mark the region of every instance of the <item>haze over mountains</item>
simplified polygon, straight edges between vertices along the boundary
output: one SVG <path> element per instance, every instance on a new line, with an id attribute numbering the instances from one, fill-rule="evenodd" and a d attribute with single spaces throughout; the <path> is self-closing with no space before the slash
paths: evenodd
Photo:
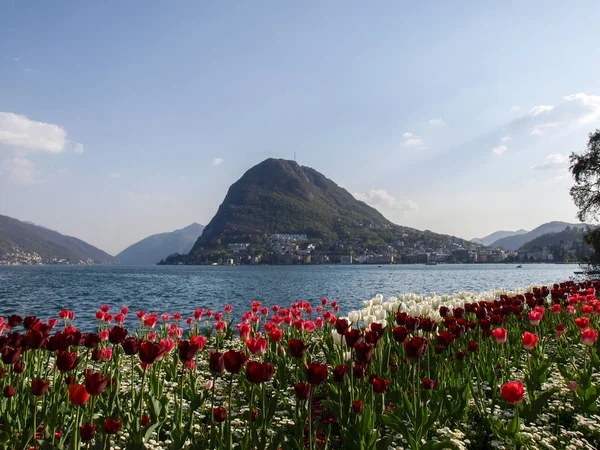
<path id="1" fill-rule="evenodd" d="M 491 234 L 482 238 L 475 238 L 471 239 L 471 241 L 482 245 L 489 246 L 498 240 L 503 238 L 508 237 L 524 234 L 528 232 L 527 230 L 521 229 L 516 231 L 498 231 Z"/>
<path id="2" fill-rule="evenodd" d="M 162 259 L 174 253 L 188 253 L 204 230 L 204 226 L 197 223 L 194 223 L 184 228 L 170 232 L 161 233 L 150 236 L 128 247 L 115 256 L 120 264 L 129 265 L 153 265 L 157 263 Z"/>
<path id="3" fill-rule="evenodd" d="M 504 250 L 515 251 L 522 247 L 525 244 L 545 234 L 562 232 L 566 227 L 577 228 L 587 228 L 588 224 L 578 223 L 570 223 L 558 221 L 546 223 L 526 233 L 502 238 L 495 241 L 491 246 L 506 249 Z"/>

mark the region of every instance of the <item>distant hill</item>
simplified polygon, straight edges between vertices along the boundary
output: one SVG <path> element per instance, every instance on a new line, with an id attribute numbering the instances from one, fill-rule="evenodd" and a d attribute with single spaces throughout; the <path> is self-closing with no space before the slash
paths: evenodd
<path id="1" fill-rule="evenodd" d="M 522 229 L 515 231 L 497 231 L 489 235 L 482 238 L 475 238 L 471 239 L 471 243 L 472 242 L 483 245 L 488 246 L 492 244 L 500 239 L 519 235 L 527 233 L 529 231 Z"/>
<path id="2" fill-rule="evenodd" d="M 546 233 L 524 244 L 519 250 L 519 252 L 530 254 L 533 259 L 540 255 L 535 252 L 544 252 L 552 255 L 552 260 L 556 262 L 564 262 L 575 261 L 579 262 L 584 261 L 592 255 L 593 249 L 588 244 L 584 243 L 584 239 L 585 229 L 578 227 L 567 227 L 560 232 Z"/>
<path id="3" fill-rule="evenodd" d="M 115 258 L 103 251 L 79 239 L 61 234 L 47 228 L 30 223 L 26 223 L 7 216 L 0 215 L 0 261 L 9 261 L 25 263 L 58 263 L 58 262 L 75 264 L 84 263 L 116 263 Z"/>
<path id="4" fill-rule="evenodd" d="M 231 185 L 224 200 L 215 215 L 196 242 L 188 256 L 172 258 L 164 263 L 175 264 L 179 262 L 196 263 L 216 260 L 215 254 L 219 252 L 222 258 L 231 243 L 248 243 L 255 252 L 264 250 L 264 244 L 272 234 L 306 234 L 309 240 L 318 241 L 317 246 L 325 252 L 336 252 L 361 251 L 400 241 L 413 243 L 419 241 L 423 248 L 458 247 L 475 245 L 461 239 L 428 231 L 424 232 L 392 223 L 374 208 L 356 199 L 347 191 L 314 169 L 300 165 L 293 161 L 278 159 L 268 159 L 248 170 L 238 181 Z"/>
<path id="5" fill-rule="evenodd" d="M 492 243 L 491 246 L 496 247 L 503 248 L 510 251 L 516 251 L 525 244 L 547 233 L 555 233 L 563 231 L 568 226 L 572 228 L 586 228 L 587 224 L 580 223 L 576 224 L 556 221 L 544 224 L 527 233 L 519 235 L 502 238 Z"/>
<path id="6" fill-rule="evenodd" d="M 193 223 L 183 229 L 152 235 L 128 247 L 118 254 L 116 257 L 120 264 L 129 265 L 154 265 L 162 259 L 174 253 L 185 254 L 189 252 L 198 238 L 204 230 L 204 226 L 197 223 Z"/>

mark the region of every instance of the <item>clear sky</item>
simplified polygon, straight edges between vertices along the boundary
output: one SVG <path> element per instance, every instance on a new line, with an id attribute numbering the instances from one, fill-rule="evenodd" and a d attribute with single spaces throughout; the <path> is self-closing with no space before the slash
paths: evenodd
<path id="1" fill-rule="evenodd" d="M 398 224 L 471 238 L 502 229 L 529 229 L 551 220 L 575 221 L 576 212 L 569 195 L 568 154 L 585 150 L 588 134 L 600 126 L 600 1 L 346 2 L 297 2 L 31 1 L 0 1 L 0 214 L 34 222 L 83 239 L 113 254 L 147 235 L 210 221 L 229 187 L 250 167 L 271 156 L 292 159 L 318 170 Z"/>

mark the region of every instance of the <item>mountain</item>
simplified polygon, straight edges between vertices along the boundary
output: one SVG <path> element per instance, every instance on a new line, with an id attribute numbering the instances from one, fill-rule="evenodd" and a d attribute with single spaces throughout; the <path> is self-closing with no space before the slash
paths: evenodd
<path id="1" fill-rule="evenodd" d="M 0 215 L 0 263 L 7 262 L 30 264 L 45 263 L 68 263 L 72 264 L 91 263 L 116 263 L 115 258 L 101 250 L 79 239 L 61 234 L 47 228 L 30 223 L 26 223 L 7 216 Z"/>
<path id="2" fill-rule="evenodd" d="M 486 246 L 488 246 L 492 244 L 496 241 L 503 238 L 515 236 L 527 233 L 529 231 L 522 229 L 515 231 L 497 231 L 489 235 L 482 238 L 475 238 L 471 239 L 471 243 L 472 242 Z"/>
<path id="3" fill-rule="evenodd" d="M 492 243 L 491 246 L 496 247 L 503 248 L 510 251 L 516 251 L 525 244 L 542 235 L 548 233 L 555 233 L 563 231 L 568 226 L 574 228 L 585 228 L 589 225 L 583 223 L 575 224 L 564 222 L 554 221 L 542 225 L 527 233 L 519 235 L 502 238 Z"/>
<path id="4" fill-rule="evenodd" d="M 244 249 L 265 253 L 267 244 L 273 234 L 292 234 L 305 235 L 316 251 L 362 254 L 367 251 L 376 252 L 382 245 L 399 244 L 406 250 L 413 250 L 412 244 L 418 241 L 421 254 L 426 248 L 468 248 L 474 245 L 457 238 L 395 225 L 375 209 L 363 202 L 356 199 L 347 191 L 312 168 L 299 165 L 294 161 L 279 159 L 267 159 L 250 169 L 230 187 L 216 214 L 198 239 L 187 257 L 173 258 L 165 263 L 196 263 L 216 260 L 216 253 L 220 254 L 219 259 L 234 251 L 230 244 L 247 243 Z"/>
<path id="5" fill-rule="evenodd" d="M 519 253 L 526 253 L 529 260 L 548 260 L 548 254 L 553 262 L 579 262 L 584 261 L 592 255 L 593 251 L 592 247 L 588 244 L 584 242 L 585 229 L 578 227 L 567 227 L 563 230 L 558 232 L 545 233 L 519 247 Z"/>
<path id="6" fill-rule="evenodd" d="M 127 265 L 154 265 L 162 259 L 174 253 L 188 253 L 204 230 L 204 226 L 197 223 L 193 223 L 185 228 L 169 232 L 152 235 L 128 247 L 115 256 L 120 263 Z"/>

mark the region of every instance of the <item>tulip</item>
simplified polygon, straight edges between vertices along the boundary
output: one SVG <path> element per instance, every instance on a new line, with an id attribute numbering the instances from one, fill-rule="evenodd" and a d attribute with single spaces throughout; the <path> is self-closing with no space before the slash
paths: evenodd
<path id="1" fill-rule="evenodd" d="M 33 396 L 40 396 L 44 395 L 47 391 L 49 387 L 50 383 L 42 379 L 31 380 L 32 392 Z"/>
<path id="2" fill-rule="evenodd" d="M 522 382 L 509 382 L 506 384 L 501 386 L 500 390 L 501 394 L 505 401 L 512 404 L 516 404 L 522 402 L 524 395 L 524 390 Z"/>
<path id="3" fill-rule="evenodd" d="M 437 389 L 438 385 L 439 384 L 435 381 L 428 378 L 424 378 L 422 379 L 423 387 L 426 390 L 433 390 Z"/>
<path id="4" fill-rule="evenodd" d="M 201 351 L 204 347 L 207 341 L 206 337 L 202 335 L 195 335 L 190 337 L 190 342 L 191 340 L 192 344 L 200 346 L 199 347 L 199 351 Z"/>
<path id="5" fill-rule="evenodd" d="M 288 346 L 291 356 L 297 358 L 302 358 L 304 355 L 308 347 L 302 340 L 293 339 L 289 339 L 291 340 L 288 340 Z"/>
<path id="6" fill-rule="evenodd" d="M 12 386 L 5 386 L 3 390 L 4 396 L 4 397 L 9 398 L 13 396 L 15 391 L 14 387 Z"/>
<path id="7" fill-rule="evenodd" d="M 13 328 L 16 327 L 21 324 L 23 320 L 21 316 L 14 314 L 7 317 L 9 318 L 7 320 L 9 327 Z"/>
<path id="8" fill-rule="evenodd" d="M 358 343 L 362 342 L 363 338 L 363 337 L 360 331 L 356 329 L 350 329 L 350 328 L 345 331 L 344 335 L 346 342 L 349 347 L 353 347 Z"/>
<path id="9" fill-rule="evenodd" d="M 408 341 L 404 341 L 404 345 L 408 358 L 420 358 L 426 350 L 428 345 L 428 340 L 424 338 L 418 337 L 413 337 Z"/>
<path id="10" fill-rule="evenodd" d="M 539 325 L 539 324 L 543 317 L 543 314 L 539 311 L 530 311 L 528 315 L 531 325 L 535 326 Z"/>
<path id="11" fill-rule="evenodd" d="M 266 339 L 262 337 L 257 338 L 248 338 L 246 341 L 246 345 L 248 349 L 252 354 L 257 355 L 262 355 L 266 353 L 267 343 Z"/>
<path id="12" fill-rule="evenodd" d="M 229 350 L 223 354 L 223 359 L 225 368 L 229 373 L 234 374 L 238 374 L 240 373 L 248 358 L 243 352 L 233 350 Z"/>
<path id="13" fill-rule="evenodd" d="M 300 400 L 306 400 L 310 397 L 311 385 L 307 383 L 297 382 L 294 387 L 296 398 Z"/>
<path id="14" fill-rule="evenodd" d="M 576 319 L 575 318 L 575 323 L 578 328 L 583 331 L 583 330 L 589 329 L 590 321 L 588 317 L 581 317 Z"/>
<path id="15" fill-rule="evenodd" d="M 142 415 L 141 419 L 141 423 L 144 427 L 148 425 L 150 422 L 150 417 L 146 415 Z"/>
<path id="16" fill-rule="evenodd" d="M 503 328 L 495 328 L 497 329 L 492 330 L 492 334 L 497 344 L 502 344 L 506 342 L 508 334 L 507 330 Z"/>
<path id="17" fill-rule="evenodd" d="M 318 385 L 322 383 L 327 377 L 327 366 L 328 365 L 324 364 L 311 363 L 307 365 L 307 379 L 310 384 L 314 385 Z"/>
<path id="18" fill-rule="evenodd" d="M 87 370 L 84 376 L 85 378 L 85 387 L 87 392 L 91 395 L 98 395 L 102 393 L 106 387 L 111 378 L 111 376 L 103 377 L 101 372 L 94 373 L 91 369 L 87 369 Z"/>
<path id="19" fill-rule="evenodd" d="M 479 346 L 477 342 L 473 341 L 469 341 L 467 345 L 467 349 L 469 352 L 473 352 L 477 351 Z"/>
<path id="20" fill-rule="evenodd" d="M 122 424 L 122 421 L 115 418 L 109 418 L 104 420 L 104 432 L 108 434 L 115 434 L 119 432 L 121 428 Z"/>
<path id="21" fill-rule="evenodd" d="M 282 340 L 283 336 L 283 330 L 279 328 L 275 328 L 268 332 L 268 335 L 272 342 L 279 342 Z"/>
<path id="22" fill-rule="evenodd" d="M 119 326 L 115 326 L 110 330 L 109 335 L 109 341 L 114 345 L 121 344 L 125 339 L 127 335 L 128 331 L 124 328 Z"/>
<path id="23" fill-rule="evenodd" d="M 88 441 L 89 441 L 94 438 L 96 431 L 96 426 L 89 423 L 85 423 L 79 428 L 80 432 L 81 439 L 83 442 Z"/>
<path id="24" fill-rule="evenodd" d="M 539 340 L 537 335 L 529 332 L 524 332 L 522 339 L 522 343 L 524 348 L 527 350 L 533 350 L 535 347 L 538 341 Z"/>
<path id="25" fill-rule="evenodd" d="M 353 401 L 352 404 L 352 408 L 355 413 L 360 414 L 363 412 L 363 402 L 359 400 L 360 401 Z"/>
<path id="26" fill-rule="evenodd" d="M 129 337 L 124 340 L 121 344 L 122 347 L 125 354 L 129 356 L 132 356 L 137 354 L 139 350 L 140 340 L 136 337 Z"/>
<path id="27" fill-rule="evenodd" d="M 270 381 L 273 375 L 274 371 L 274 366 L 269 363 L 263 363 L 255 361 L 251 361 L 247 363 L 246 372 L 246 377 L 251 383 L 258 384 L 264 382 Z"/>
<path id="28" fill-rule="evenodd" d="M 72 384 L 68 386 L 69 397 L 71 404 L 76 405 L 82 406 L 88 401 L 90 397 L 90 393 L 86 390 L 86 386 L 82 384 L 78 384 L 74 385 Z"/>
<path id="29" fill-rule="evenodd" d="M 22 351 L 21 347 L 16 348 L 8 347 L 4 347 L 1 352 L 2 356 L 2 362 L 7 365 L 14 364 L 18 361 Z"/>
<path id="30" fill-rule="evenodd" d="M 345 365 L 339 365 L 334 368 L 333 373 L 334 380 L 339 383 L 345 382 L 344 381 L 346 376 L 349 371 L 350 370 L 348 366 L 344 364 Z"/>
<path id="31" fill-rule="evenodd" d="M 73 370 L 77 365 L 78 361 L 78 357 L 77 352 L 59 351 L 56 357 L 56 365 L 59 371 L 63 372 L 67 372 Z"/>
<path id="32" fill-rule="evenodd" d="M 593 346 L 598 336 L 598 331 L 597 331 L 593 329 L 589 328 L 581 332 L 582 341 L 585 346 Z"/>
<path id="33" fill-rule="evenodd" d="M 179 357 L 181 361 L 186 362 L 192 361 L 199 350 L 199 345 L 193 343 L 188 340 L 178 340 L 178 347 Z"/>
<path id="34" fill-rule="evenodd" d="M 390 380 L 375 377 L 374 376 L 370 382 L 371 383 L 373 387 L 373 391 L 376 393 L 384 393 L 387 389 L 390 383 Z"/>
<path id="35" fill-rule="evenodd" d="M 224 363 L 223 354 L 219 352 L 213 351 L 209 351 L 209 368 L 212 373 L 221 373 L 225 370 Z"/>
<path id="36" fill-rule="evenodd" d="M 213 409 L 213 417 L 215 421 L 216 422 L 220 423 L 225 421 L 227 417 L 227 409 L 224 407 L 217 407 Z"/>
<path id="37" fill-rule="evenodd" d="M 96 333 L 86 333 L 84 337 L 84 343 L 85 347 L 90 348 L 94 348 L 99 344 L 101 340 L 100 336 Z"/>
<path id="38" fill-rule="evenodd" d="M 162 356 L 167 350 L 166 344 L 151 342 L 147 340 L 140 343 L 138 351 L 140 360 L 146 364 L 150 365 L 162 357 Z"/>

